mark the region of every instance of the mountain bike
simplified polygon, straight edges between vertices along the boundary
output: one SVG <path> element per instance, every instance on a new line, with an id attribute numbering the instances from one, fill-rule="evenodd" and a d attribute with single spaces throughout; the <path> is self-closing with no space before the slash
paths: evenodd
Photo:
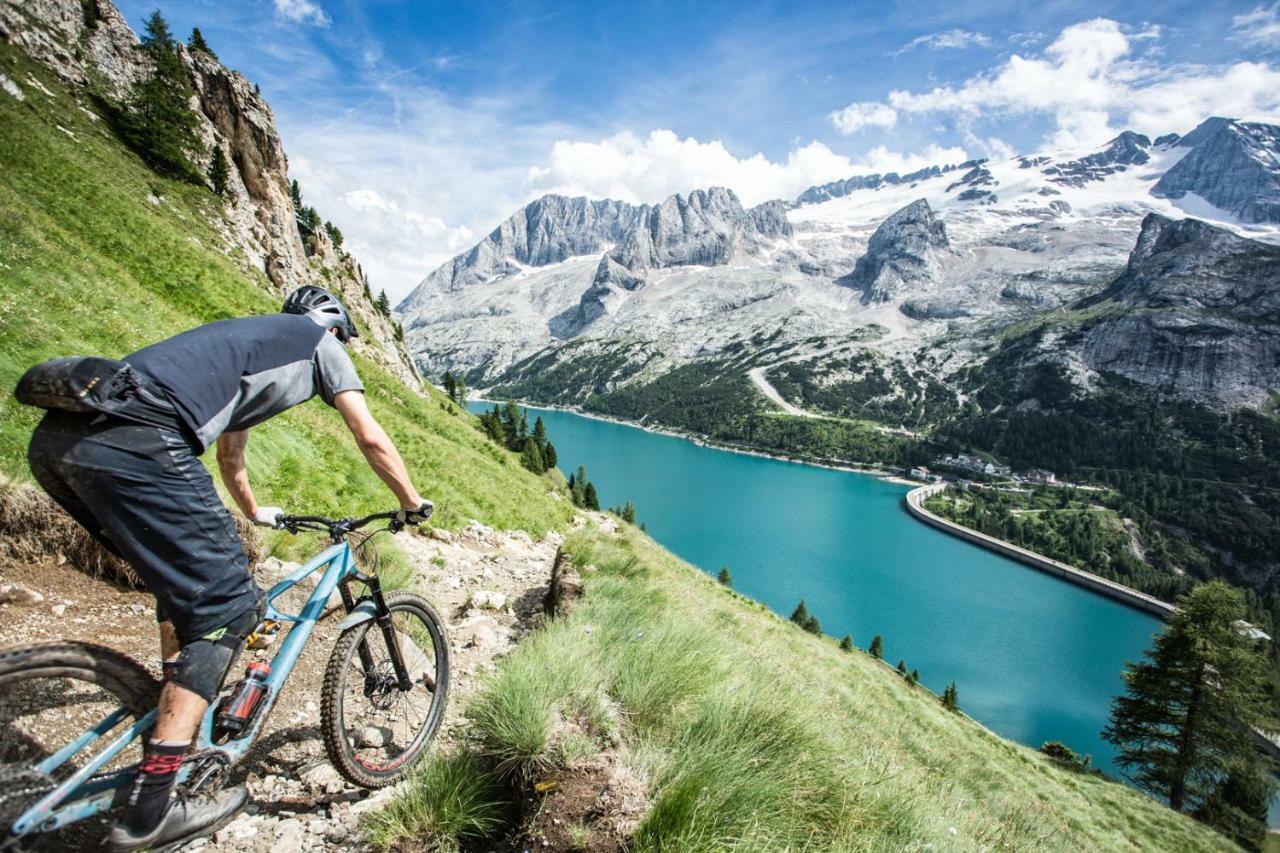
<path id="1" fill-rule="evenodd" d="M 336 590 L 344 617 L 324 674 L 320 708 L 322 740 L 330 762 L 349 782 L 364 788 L 384 787 L 402 778 L 422 756 L 441 723 L 449 685 L 449 650 L 443 622 L 427 600 L 410 592 L 383 592 L 376 570 L 361 571 L 355 557 L 377 533 L 402 529 L 394 511 L 355 519 L 281 515 L 276 526 L 291 533 L 318 531 L 328 534 L 330 546 L 269 589 L 260 634 L 289 627 L 268 667 L 254 662 L 245 677 L 259 677 L 256 706 L 233 728 L 226 726 L 228 703 L 245 694 L 231 674 L 205 715 L 179 775 L 179 792 L 190 795 L 215 791 L 225 785 L 232 767 L 248 754 L 319 620 L 340 609 L 327 603 Z M 0 850 L 20 850 L 48 844 L 94 849 L 107 811 L 124 804 L 139 762 L 145 737 L 154 724 L 161 684 L 139 663 L 112 649 L 90 643 L 55 641 L 0 649 Z M 305 605 L 295 614 L 280 612 L 274 601 L 317 571 L 322 573 Z M 389 523 L 359 538 L 355 532 L 379 520 Z"/>

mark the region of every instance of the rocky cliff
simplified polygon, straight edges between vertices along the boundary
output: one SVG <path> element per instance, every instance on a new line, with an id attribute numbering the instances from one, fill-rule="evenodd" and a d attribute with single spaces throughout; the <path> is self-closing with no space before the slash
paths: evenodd
<path id="1" fill-rule="evenodd" d="M 793 233 L 783 202 L 771 201 L 746 211 L 732 190 L 713 186 L 707 190 L 696 190 L 686 195 L 673 195 L 660 204 L 642 208 L 639 220 L 619 248 L 602 258 L 591 285 L 583 294 L 578 306 L 552 321 L 551 330 L 558 338 L 574 334 L 625 301 L 625 294 L 643 287 L 649 270 L 686 266 L 723 267 L 740 252 L 754 252 L 764 247 L 770 239 L 790 237 Z"/>
<path id="2" fill-rule="evenodd" d="M 943 260 L 950 248 L 945 226 L 935 215 L 927 200 L 919 199 L 894 213 L 878 226 L 869 241 L 866 254 L 859 258 L 852 273 L 839 281 L 863 293 L 863 303 L 888 301 L 908 291 L 927 286 L 940 271 Z"/>
<path id="3" fill-rule="evenodd" d="M 1081 359 L 1094 370 L 1109 372 L 1192 399 L 1226 405 L 1262 405 L 1280 385 L 1280 249 L 1194 219 L 1175 221 L 1152 213 L 1147 217 L 1124 273 L 1100 295 L 1080 304 L 1108 312 L 1101 319 L 1087 325 L 1078 347 Z"/>
<path id="4" fill-rule="evenodd" d="M 1157 197 L 1179 199 L 1191 192 L 1248 223 L 1280 223 L 1280 126 L 1254 122 L 1242 122 L 1213 116 L 1177 142 L 1178 147 L 1191 149 L 1164 174 L 1150 192 Z"/>
<path id="5" fill-rule="evenodd" d="M 518 271 L 521 265 L 539 267 L 563 261 L 571 257 L 595 254 L 623 240 L 637 225 L 647 208 L 613 200 L 591 200 L 581 197 L 572 198 L 556 195 L 546 195 L 521 209 L 470 250 L 432 272 L 396 309 L 401 312 L 409 312 L 422 303 L 427 294 L 453 291 Z"/>
<path id="6" fill-rule="evenodd" d="M 335 248 L 323 229 L 303 243 L 289 195 L 288 164 L 272 112 L 255 85 L 208 54 L 178 46 L 190 80 L 203 150 L 190 153 L 200 170 L 206 173 L 215 149 L 221 148 L 230 166 L 226 203 L 222 204 L 220 228 L 230 248 L 242 253 L 247 273 L 262 273 L 268 286 L 279 296 L 305 283 L 317 283 L 339 293 L 355 315 L 363 336 L 353 344 L 356 350 L 385 366 L 413 387 L 418 387 L 417 373 L 391 319 L 378 312 L 369 296 L 360 266 L 354 257 Z M 46 65 L 83 94 L 81 109 L 87 110 L 124 103 L 133 84 L 151 73 L 138 39 L 118 10 L 107 0 L 0 0 L 0 38 L 17 46 L 35 60 Z"/>

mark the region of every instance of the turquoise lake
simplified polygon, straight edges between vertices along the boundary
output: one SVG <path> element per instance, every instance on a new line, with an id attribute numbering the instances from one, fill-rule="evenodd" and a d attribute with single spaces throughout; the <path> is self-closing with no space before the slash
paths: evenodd
<path id="1" fill-rule="evenodd" d="M 786 616 L 802 597 L 828 634 L 838 638 L 847 633 L 864 649 L 876 633 L 883 636 L 886 661 L 918 669 L 923 683 L 938 694 L 954 679 L 963 711 L 1000 734 L 1033 747 L 1057 739 L 1092 758 L 1105 771 L 1115 775 L 1114 750 L 1100 738 L 1112 697 L 1121 692 L 1123 663 L 1140 658 L 1161 623 L 1155 618 L 942 533 L 913 520 L 901 505 L 908 487 L 861 475 L 707 448 L 689 441 L 562 412 L 530 409 L 542 417 L 565 473 L 584 465 L 604 507 L 632 501 L 649 533 L 672 552 L 712 574 L 729 565 L 735 588 Z"/>

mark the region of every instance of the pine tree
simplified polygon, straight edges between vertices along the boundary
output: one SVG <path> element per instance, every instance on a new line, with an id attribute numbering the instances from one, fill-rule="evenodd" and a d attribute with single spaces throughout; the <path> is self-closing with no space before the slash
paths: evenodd
<path id="1" fill-rule="evenodd" d="M 1166 800 L 1173 809 L 1223 814 L 1222 804 L 1241 812 L 1240 804 L 1223 803 L 1214 798 L 1249 789 L 1254 782 L 1270 791 L 1272 784 L 1253 745 L 1253 725 L 1266 701 L 1262 685 L 1266 658 L 1232 623 L 1246 616 L 1241 594 L 1219 580 L 1198 586 L 1179 600 L 1179 607 L 1142 661 L 1129 666 L 1125 672 L 1126 694 L 1114 699 L 1110 723 L 1102 736 L 1121 750 L 1117 762 L 1136 785 Z M 1224 782 L 1235 772 L 1241 783 L 1228 792 Z"/>
<path id="2" fill-rule="evenodd" d="M 840 642 L 840 650 L 846 652 L 851 652 L 854 647 L 853 641 L 851 635 L 846 634 Z"/>
<path id="3" fill-rule="evenodd" d="M 900 660 L 897 665 L 896 669 L 900 676 L 907 676 L 908 672 L 905 662 L 905 660 Z"/>
<path id="4" fill-rule="evenodd" d="M 722 585 L 731 589 L 733 581 L 731 573 L 727 565 L 722 565 L 717 576 L 717 581 Z"/>
<path id="5" fill-rule="evenodd" d="M 545 465 L 539 445 L 533 441 L 527 441 L 521 453 L 521 461 L 524 467 L 528 470 L 535 473 L 543 473 L 546 469 Z"/>
<path id="6" fill-rule="evenodd" d="M 913 687 L 918 685 L 920 679 L 918 670 L 912 669 L 907 678 L 907 683 Z"/>
<path id="7" fill-rule="evenodd" d="M 548 441 L 545 446 L 543 453 L 545 463 L 548 471 L 558 466 L 558 458 L 556 450 L 553 444 Z"/>
<path id="8" fill-rule="evenodd" d="M 545 426 L 540 416 L 537 415 L 533 429 L 532 437 L 541 445 L 546 443 L 547 437 Z"/>
<path id="9" fill-rule="evenodd" d="M 959 707 L 958 702 L 958 689 L 956 684 L 953 680 L 945 687 L 942 697 L 942 703 L 945 708 L 952 711 L 958 711 Z"/>
<path id="10" fill-rule="evenodd" d="M 215 144 L 208 175 L 214 193 L 220 196 L 225 195 L 228 186 L 229 172 L 229 166 L 221 147 Z"/>
<path id="11" fill-rule="evenodd" d="M 391 307 L 385 289 L 380 291 L 378 298 L 375 304 L 376 309 L 385 316 L 389 317 L 391 313 Z"/>
<path id="12" fill-rule="evenodd" d="M 323 225 L 324 229 L 330 238 L 335 250 L 340 250 L 343 242 L 343 235 L 339 228 L 331 222 L 326 220 Z"/>
<path id="13" fill-rule="evenodd" d="M 883 659 L 883 641 L 881 635 L 876 634 L 873 638 L 869 646 L 868 651 L 871 655 L 877 659 Z"/>
<path id="14" fill-rule="evenodd" d="M 301 215 L 303 206 L 299 182 L 295 179 L 290 182 L 289 190 L 291 202 L 295 213 L 295 217 Z"/>
<path id="15" fill-rule="evenodd" d="M 165 19 L 157 9 L 146 21 L 142 38 L 142 50 L 151 64 L 151 74 L 135 84 L 120 120 L 121 135 L 157 172 L 175 177 L 202 182 L 203 178 L 192 164 L 189 153 L 202 153 L 196 130 L 199 121 L 190 106 L 191 86 L 176 43 Z"/>
<path id="16" fill-rule="evenodd" d="M 443 386 L 446 394 L 449 399 L 456 402 L 456 392 L 457 390 L 456 381 L 451 371 L 447 370 L 443 378 Z"/>
<path id="17" fill-rule="evenodd" d="M 527 417 L 527 410 L 522 410 L 520 419 L 517 430 L 517 437 L 520 441 L 522 445 L 524 440 L 529 435 L 529 431 Z"/>
<path id="18" fill-rule="evenodd" d="M 593 483 L 588 482 L 584 491 L 584 500 L 583 504 L 586 509 L 598 511 L 600 506 L 596 490 Z"/>
<path id="19" fill-rule="evenodd" d="M 790 617 L 791 621 L 798 625 L 804 630 L 810 633 L 817 634 L 821 633 L 820 622 L 816 616 L 810 613 L 804 600 L 802 598 Z"/>
<path id="20" fill-rule="evenodd" d="M 576 474 L 576 478 L 571 477 L 571 494 L 573 502 L 576 506 L 582 507 L 585 506 L 585 491 L 587 484 L 584 466 L 579 465 Z"/>
<path id="21" fill-rule="evenodd" d="M 217 59 L 216 55 L 206 42 L 199 28 L 195 26 L 190 35 L 188 41 L 189 48 L 194 51 L 200 51 L 206 54 L 213 59 Z"/>
<path id="22" fill-rule="evenodd" d="M 501 418 L 505 446 L 509 449 L 515 451 L 521 449 L 518 440 L 518 427 L 520 415 L 520 411 L 514 401 L 508 400 L 502 409 Z"/>

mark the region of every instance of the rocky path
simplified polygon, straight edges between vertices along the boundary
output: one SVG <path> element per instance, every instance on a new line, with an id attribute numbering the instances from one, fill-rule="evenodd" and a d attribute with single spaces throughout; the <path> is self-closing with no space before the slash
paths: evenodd
<path id="1" fill-rule="evenodd" d="M 284 690 L 250 759 L 236 771 L 235 778 L 248 784 L 254 801 L 245 813 L 211 837 L 188 844 L 184 851 L 279 853 L 363 850 L 357 827 L 362 815 L 381 807 L 397 793 L 395 787 L 372 793 L 347 785 L 325 759 L 319 725 L 320 688 L 324 667 L 337 635 L 337 619 L 320 623 Z M 401 534 L 396 540 L 417 571 L 409 586 L 430 599 L 448 625 L 453 677 L 446 717 L 432 749 L 444 749 L 464 734 L 460 710 L 488 667 L 537 623 L 561 537 L 554 533 L 537 542 L 521 531 L 500 532 L 474 522 L 457 535 L 437 530 L 428 535 Z M 93 641 L 118 648 L 158 671 L 158 654 L 150 595 L 122 590 L 93 580 L 64 564 L 33 567 L 0 566 L 0 645 L 59 637 Z M 291 570 L 292 565 L 268 558 L 259 569 L 259 583 L 266 587 Z M 288 593 L 305 600 L 306 590 Z"/>

